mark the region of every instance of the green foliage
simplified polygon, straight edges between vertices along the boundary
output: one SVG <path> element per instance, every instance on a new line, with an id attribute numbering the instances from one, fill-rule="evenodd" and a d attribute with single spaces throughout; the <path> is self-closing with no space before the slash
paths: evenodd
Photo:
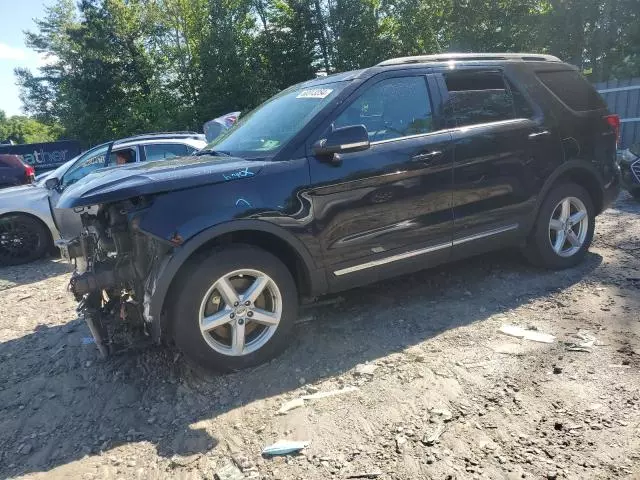
<path id="1" fill-rule="evenodd" d="M 61 136 L 63 131 L 61 126 L 57 125 L 48 125 L 31 118 L 23 116 L 17 116 L 7 117 L 4 111 L 0 110 L 0 140 L 4 141 L 10 140 L 17 144 L 47 142 L 56 140 Z"/>
<path id="2" fill-rule="evenodd" d="M 552 53 L 577 65 L 594 80 L 640 75 L 640 2 L 636 0 L 78 0 L 57 0 L 36 23 L 36 30 L 25 35 L 28 46 L 48 56 L 48 64 L 37 72 L 16 70 L 26 112 L 39 121 L 60 123 L 68 135 L 92 143 L 145 131 L 200 128 L 205 121 L 229 111 L 248 110 L 288 85 L 312 78 L 318 71 L 331 72 L 367 67 L 394 56 L 455 51 L 531 51 Z"/>

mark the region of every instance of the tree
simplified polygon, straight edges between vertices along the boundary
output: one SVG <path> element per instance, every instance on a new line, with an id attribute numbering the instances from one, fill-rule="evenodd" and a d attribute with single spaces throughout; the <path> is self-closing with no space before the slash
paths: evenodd
<path id="1" fill-rule="evenodd" d="M 0 110 L 0 140 L 5 141 L 10 140 L 18 144 L 46 142 L 57 140 L 62 135 L 62 128 L 58 125 L 48 125 L 40 122 L 34 119 L 23 116 L 17 116 L 7 117 L 4 111 Z"/>
<path id="2" fill-rule="evenodd" d="M 580 67 L 593 80 L 640 75 L 640 2 L 636 0 L 77 0 L 57 0 L 26 36 L 27 45 L 49 58 L 47 65 L 34 72 L 20 68 L 16 72 L 26 113 L 45 124 L 61 123 L 68 135 L 92 143 L 145 131 L 199 129 L 205 121 L 233 110 L 247 111 L 288 85 L 313 78 L 316 74 L 364 68 L 390 57 L 454 51 L 527 51 L 551 53 Z"/>

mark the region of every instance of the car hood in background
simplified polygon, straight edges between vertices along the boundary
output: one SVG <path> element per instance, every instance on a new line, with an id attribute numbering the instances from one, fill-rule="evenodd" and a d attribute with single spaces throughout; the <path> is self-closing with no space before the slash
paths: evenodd
<path id="1" fill-rule="evenodd" d="M 32 184 L 24 185 L 6 188 L 0 190 L 0 210 L 6 210 L 6 207 L 18 205 L 19 206 L 26 204 L 31 200 L 36 199 L 40 199 L 47 196 L 47 191 L 45 188 Z"/>
<path id="2" fill-rule="evenodd" d="M 94 172 L 66 189 L 58 201 L 56 208 L 75 208 L 123 200 L 133 197 L 189 188 L 216 183 L 241 180 L 257 175 L 264 165 L 265 161 L 245 160 L 240 158 L 203 155 L 187 157 L 101 169 Z"/>

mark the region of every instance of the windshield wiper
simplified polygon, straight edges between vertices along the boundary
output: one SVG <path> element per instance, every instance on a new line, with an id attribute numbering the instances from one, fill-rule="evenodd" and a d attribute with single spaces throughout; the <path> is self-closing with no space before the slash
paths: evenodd
<path id="1" fill-rule="evenodd" d="M 232 156 L 230 152 L 214 150 L 215 149 L 203 149 L 194 153 L 193 155 L 198 156 L 204 155 L 221 156 L 227 156 L 225 157 Z"/>

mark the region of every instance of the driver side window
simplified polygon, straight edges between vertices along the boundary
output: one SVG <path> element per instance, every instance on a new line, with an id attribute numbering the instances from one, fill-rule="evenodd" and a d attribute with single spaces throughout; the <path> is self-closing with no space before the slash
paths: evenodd
<path id="1" fill-rule="evenodd" d="M 384 80 L 370 87 L 351 103 L 339 116 L 333 124 L 334 128 L 356 125 L 364 125 L 368 130 L 370 142 L 393 139 L 431 132 L 433 128 L 431 107 L 425 78 L 421 76 L 391 78 Z"/>
<path id="2" fill-rule="evenodd" d="M 63 177 L 61 184 L 63 188 L 73 184 L 93 171 L 105 167 L 106 155 L 109 146 L 106 145 L 88 153 L 74 164 Z"/>

